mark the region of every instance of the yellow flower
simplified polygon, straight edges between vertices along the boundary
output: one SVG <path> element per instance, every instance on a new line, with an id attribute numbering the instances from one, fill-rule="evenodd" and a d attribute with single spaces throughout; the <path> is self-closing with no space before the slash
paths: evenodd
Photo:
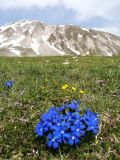
<path id="1" fill-rule="evenodd" d="M 85 92 L 82 90 L 80 90 L 80 94 L 84 94 Z"/>
<path id="2" fill-rule="evenodd" d="M 74 87 L 72 87 L 72 91 L 76 91 L 77 89 Z"/>
<path id="3" fill-rule="evenodd" d="M 62 86 L 62 90 L 66 90 L 69 86 L 70 85 L 65 84 Z"/>

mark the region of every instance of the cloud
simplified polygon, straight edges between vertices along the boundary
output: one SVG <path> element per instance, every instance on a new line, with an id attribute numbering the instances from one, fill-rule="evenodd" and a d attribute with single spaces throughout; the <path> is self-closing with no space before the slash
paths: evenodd
<path id="1" fill-rule="evenodd" d="M 101 16 L 105 18 L 112 19 L 113 19 L 120 16 L 117 14 L 120 13 L 119 9 L 120 7 L 120 0 L 41 0 L 43 1 L 39 0 L 1 0 L 0 5 L 0 9 L 18 8 L 29 8 L 34 6 L 44 8 L 48 7 L 59 6 L 61 5 L 68 9 L 70 9 L 74 11 L 76 15 L 76 19 L 83 20 L 87 20 L 95 16 Z"/>
<path id="2" fill-rule="evenodd" d="M 116 11 L 116 7 L 118 12 L 119 11 L 120 14 L 119 7 L 120 9 L 120 0 L 113 0 L 115 1 L 111 0 L 65 0 L 64 2 L 66 6 L 67 7 L 74 10 L 76 13 L 76 17 L 77 19 L 85 21 L 96 16 L 97 17 L 101 17 L 106 18 L 110 20 L 112 20 L 116 17 L 117 18 L 119 17 L 118 13 Z"/>
<path id="3" fill-rule="evenodd" d="M 43 1 L 39 0 L 5 0 L 3 1 L 1 0 L 0 4 L 0 8 L 3 9 L 19 8 L 29 8 L 34 6 L 44 8 L 49 6 L 53 7 L 52 6 L 58 5 L 56 4 L 60 1 L 59 0 L 55 0 L 49 1 L 51 0 L 41 0 Z"/>
<path id="4" fill-rule="evenodd" d="M 95 28 L 97 27 L 93 28 L 93 29 L 101 31 L 103 31 L 115 34 L 116 35 L 120 35 L 120 29 L 117 27 L 113 27 L 115 26 L 111 27 L 105 26 L 107 27 L 103 27 Z"/>
<path id="5" fill-rule="evenodd" d="M 15 9 L 19 8 L 22 9 L 31 9 L 32 7 L 45 8 L 56 7 L 61 6 L 65 9 L 67 10 L 71 10 L 74 14 L 74 18 L 77 23 L 85 22 L 89 21 L 95 17 L 99 17 L 105 19 L 106 19 L 107 24 L 106 24 L 101 28 L 107 29 L 107 28 L 112 31 L 116 29 L 120 28 L 120 22 L 119 18 L 120 12 L 120 0 L 0 0 L 0 10 Z"/>

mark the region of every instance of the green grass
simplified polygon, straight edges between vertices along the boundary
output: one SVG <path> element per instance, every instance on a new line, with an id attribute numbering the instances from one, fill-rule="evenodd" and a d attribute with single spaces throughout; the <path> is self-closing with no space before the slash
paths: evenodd
<path id="1" fill-rule="evenodd" d="M 104 57 L 78 57 L 76 60 L 71 57 L 48 57 L 44 58 L 0 58 L 0 132 L 0 155 L 2 160 L 6 159 L 17 160 L 65 160 L 116 160 L 120 159 L 120 88 L 120 57 L 114 57 L 110 58 Z M 33 131 L 41 113 L 45 112 L 51 105 L 57 105 L 62 104 L 65 99 L 70 100 L 74 98 L 79 99 L 80 95 L 76 92 L 72 93 L 69 91 L 64 93 L 61 89 L 61 86 L 66 83 L 70 86 L 75 86 L 79 90 L 81 89 L 85 91 L 85 95 L 81 99 L 81 107 L 88 106 L 93 111 L 97 112 L 100 117 L 100 131 L 97 139 L 89 142 L 81 143 L 81 145 L 76 148 L 62 148 L 58 151 L 54 151 L 48 150 L 42 140 L 40 142 L 36 141 L 36 137 Z M 10 90 L 5 89 L 2 82 L 13 79 L 16 81 Z M 70 64 L 66 65 L 61 64 L 66 60 L 69 60 Z M 102 85 L 98 80 L 104 80 L 106 84 Z M 49 60 L 49 63 L 45 62 Z"/>

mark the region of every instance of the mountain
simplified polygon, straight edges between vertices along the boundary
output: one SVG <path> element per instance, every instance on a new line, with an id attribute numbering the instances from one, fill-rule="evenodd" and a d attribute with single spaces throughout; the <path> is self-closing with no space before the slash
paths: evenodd
<path id="1" fill-rule="evenodd" d="M 95 55 L 106 56 L 119 55 L 120 53 L 120 37 L 117 36 L 109 33 L 98 31 L 91 29 L 85 28 L 81 28 L 77 26 L 69 25 L 48 25 L 44 23 L 42 23 L 36 20 L 35 21 L 29 20 L 22 20 L 15 23 L 13 23 L 0 27 L 0 56 L 47 56 L 78 55 L 83 55 L 81 56 L 90 55 Z"/>

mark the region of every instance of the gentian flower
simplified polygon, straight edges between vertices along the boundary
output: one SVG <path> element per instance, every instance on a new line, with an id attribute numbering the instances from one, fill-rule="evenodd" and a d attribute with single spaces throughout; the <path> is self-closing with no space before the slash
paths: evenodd
<path id="1" fill-rule="evenodd" d="M 5 87 L 11 88 L 14 82 L 14 80 L 10 80 L 6 82 L 4 82 Z"/>
<path id="2" fill-rule="evenodd" d="M 43 124 L 39 121 L 36 126 L 34 130 L 35 133 L 40 137 L 42 137 L 44 132 Z"/>
<path id="3" fill-rule="evenodd" d="M 96 116 L 92 115 L 94 116 L 92 116 L 85 121 L 85 122 L 87 125 L 87 131 L 92 131 L 94 135 L 95 134 L 96 135 L 98 131 L 98 118 L 97 120 Z"/>
<path id="4" fill-rule="evenodd" d="M 71 114 L 71 118 L 75 121 L 76 120 L 80 120 L 81 118 L 80 114 L 78 112 L 74 112 L 72 113 Z"/>
<path id="5" fill-rule="evenodd" d="M 51 126 L 51 130 L 53 130 L 53 135 L 59 137 L 65 144 L 67 141 L 70 137 L 70 133 L 68 131 L 69 127 L 70 129 L 69 123 L 65 122 L 61 122 L 61 124 L 59 125 L 55 125 Z"/>
<path id="6" fill-rule="evenodd" d="M 67 107 L 72 110 L 79 111 L 78 106 L 78 104 L 76 100 L 74 100 L 69 104 L 67 104 Z"/>
<path id="7" fill-rule="evenodd" d="M 72 134 L 77 137 L 80 138 L 80 137 L 85 135 L 85 131 L 82 129 L 85 129 L 85 127 L 82 122 L 79 122 L 79 123 L 72 126 L 71 127 Z"/>
<path id="8" fill-rule="evenodd" d="M 71 136 L 69 140 L 68 139 L 68 144 L 71 146 L 78 145 L 80 143 L 80 139 L 73 134 L 71 134 Z"/>
<path id="9" fill-rule="evenodd" d="M 49 121 L 50 122 L 51 121 L 52 123 L 52 120 L 58 117 L 58 113 L 55 108 L 56 107 L 53 107 L 49 109 L 47 113 L 41 115 L 41 120 L 45 121 Z"/>
<path id="10" fill-rule="evenodd" d="M 83 116 L 83 118 L 82 118 L 87 126 L 87 131 L 91 131 L 95 136 L 98 132 L 98 127 L 99 129 L 98 125 L 99 123 L 98 118 L 96 113 L 94 113 L 87 109 L 85 114 Z"/>
<path id="11" fill-rule="evenodd" d="M 50 148 L 57 149 L 58 148 L 60 143 L 62 143 L 62 141 L 59 137 L 59 136 L 56 135 L 56 136 L 50 133 L 49 133 L 47 137 L 48 142 L 47 140 L 47 146 Z"/>
<path id="12" fill-rule="evenodd" d="M 62 105 L 64 106 L 61 106 L 56 108 L 58 112 L 60 112 L 65 111 L 66 107 L 67 106 Z"/>

